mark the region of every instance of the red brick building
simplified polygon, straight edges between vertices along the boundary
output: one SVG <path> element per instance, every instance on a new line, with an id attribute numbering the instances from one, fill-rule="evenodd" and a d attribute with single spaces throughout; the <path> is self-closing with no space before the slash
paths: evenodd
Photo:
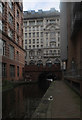
<path id="1" fill-rule="evenodd" d="M 0 53 L 2 56 L 2 77 L 4 81 L 4 79 L 7 80 L 22 80 L 23 78 L 23 71 L 25 63 L 25 50 L 23 48 L 23 8 L 22 3 L 17 2 L 13 2 L 9 1 L 11 2 L 0 2 Z"/>

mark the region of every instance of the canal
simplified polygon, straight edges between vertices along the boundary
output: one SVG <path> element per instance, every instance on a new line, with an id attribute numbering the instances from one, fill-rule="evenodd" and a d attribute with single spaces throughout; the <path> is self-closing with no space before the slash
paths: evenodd
<path id="1" fill-rule="evenodd" d="M 35 110 L 38 106 L 38 103 L 39 105 L 41 99 L 45 93 L 47 89 L 49 86 L 49 85 L 48 83 L 46 87 L 46 85 L 43 87 L 39 86 L 37 82 L 36 84 L 33 84 L 21 85 L 11 90 L 3 92 L 2 95 L 2 118 L 31 118 L 32 115 Z"/>

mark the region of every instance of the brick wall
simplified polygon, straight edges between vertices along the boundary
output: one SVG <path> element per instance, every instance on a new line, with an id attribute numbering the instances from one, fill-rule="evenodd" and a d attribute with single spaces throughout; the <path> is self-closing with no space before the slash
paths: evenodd
<path id="1" fill-rule="evenodd" d="M 8 2 L 5 2 L 3 3 L 4 7 L 4 15 L 2 16 L 0 12 L 0 17 L 4 23 L 5 27 L 4 32 L 3 30 L 1 35 L 0 33 L 0 38 L 5 41 L 6 45 L 5 43 L 5 56 L 2 56 L 2 62 L 5 63 L 6 63 L 6 71 L 7 75 L 2 79 L 5 80 L 3 79 L 10 80 L 21 80 L 23 79 L 22 72 L 23 67 L 24 69 L 25 61 L 25 50 L 23 48 L 23 11 L 22 6 L 20 6 L 18 2 L 13 2 L 13 8 L 10 8 L 8 4 Z M 14 48 L 14 59 L 10 59 L 9 54 L 10 50 L 9 52 L 9 47 L 11 44 Z M 15 67 L 15 77 L 11 77 L 10 74 L 10 65 L 14 65 Z M 12 40 L 8 35 L 8 28 L 9 28 L 13 31 L 13 35 Z M 10 25 L 9 19 L 9 12 L 12 15 L 13 19 L 12 25 L 11 23 Z M 17 66 L 19 66 L 19 76 L 17 76 Z M 19 29 L 17 32 L 17 22 L 19 25 Z M 18 18 L 17 16 L 17 9 L 19 13 L 19 14 Z M 17 35 L 19 39 L 18 43 L 16 40 L 17 40 Z M 18 60 L 17 57 L 17 50 L 19 54 L 18 55 Z"/>

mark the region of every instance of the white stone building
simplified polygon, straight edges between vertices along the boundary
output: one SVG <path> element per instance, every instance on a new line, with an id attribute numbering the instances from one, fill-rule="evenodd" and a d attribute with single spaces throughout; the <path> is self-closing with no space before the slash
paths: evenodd
<path id="1" fill-rule="evenodd" d="M 31 64 L 41 64 L 45 65 L 50 62 L 51 63 L 53 64 L 57 62 L 60 62 L 60 13 L 53 8 L 52 8 L 48 11 L 46 11 L 38 10 L 38 12 L 32 11 L 24 11 L 24 21 L 23 19 L 24 27 L 24 48 L 26 49 L 27 53 L 26 60 L 28 65 Z"/>

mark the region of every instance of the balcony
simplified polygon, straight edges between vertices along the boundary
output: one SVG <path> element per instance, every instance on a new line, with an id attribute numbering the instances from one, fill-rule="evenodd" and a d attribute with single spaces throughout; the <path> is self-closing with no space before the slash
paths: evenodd
<path id="1" fill-rule="evenodd" d="M 58 53 L 53 54 L 55 53 L 51 53 L 47 54 L 45 52 L 43 56 L 45 57 L 43 58 L 50 58 L 48 57 L 53 58 L 60 55 L 56 54 Z"/>
<path id="2" fill-rule="evenodd" d="M 50 42 L 56 42 L 56 39 L 50 39 Z"/>

